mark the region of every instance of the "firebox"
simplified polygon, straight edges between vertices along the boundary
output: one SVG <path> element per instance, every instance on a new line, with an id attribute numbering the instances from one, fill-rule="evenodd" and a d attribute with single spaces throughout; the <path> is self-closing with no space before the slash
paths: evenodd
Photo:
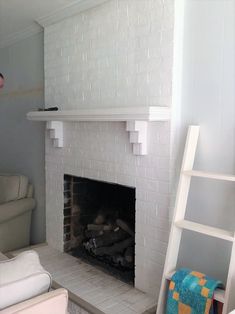
<path id="1" fill-rule="evenodd" d="M 77 257 L 130 284 L 134 284 L 135 252 L 135 188 L 131 187 L 73 176 L 65 174 L 64 177 L 64 251 Z"/>

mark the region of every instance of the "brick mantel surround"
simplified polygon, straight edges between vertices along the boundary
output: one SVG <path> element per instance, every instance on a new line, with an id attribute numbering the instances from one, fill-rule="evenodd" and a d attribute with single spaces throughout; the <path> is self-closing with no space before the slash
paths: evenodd
<path id="1" fill-rule="evenodd" d="M 81 108 L 156 106 L 170 106 L 171 100 L 172 63 L 173 57 L 173 0 L 145 0 L 138 1 L 128 0 L 110 0 L 94 8 L 45 28 L 45 103 L 49 106 L 57 106 L 62 110 L 75 110 Z M 65 174 L 121 184 L 136 188 L 136 253 L 135 286 L 141 290 L 156 296 L 159 289 L 167 244 L 169 227 L 169 206 L 170 122 L 148 122 L 148 156 L 134 156 L 126 131 L 125 122 L 67 122 L 63 121 L 64 146 L 58 149 L 52 146 L 50 138 L 46 135 L 46 213 L 47 243 L 53 247 L 63 251 L 63 178 Z"/>
<path id="2" fill-rule="evenodd" d="M 136 256 L 135 285 L 141 290 L 153 293 L 158 289 L 167 245 L 169 220 L 168 219 L 169 181 L 169 123 L 160 124 L 156 122 L 151 122 L 148 130 L 150 137 L 149 154 L 145 156 L 134 156 L 127 137 L 124 123 L 102 122 L 88 122 L 70 123 L 64 123 L 65 146 L 59 149 L 53 147 L 48 137 L 46 141 L 46 197 L 47 242 L 53 247 L 63 251 L 63 175 L 68 174 L 103 181 L 116 183 L 136 188 L 136 246 L 135 250 Z"/>

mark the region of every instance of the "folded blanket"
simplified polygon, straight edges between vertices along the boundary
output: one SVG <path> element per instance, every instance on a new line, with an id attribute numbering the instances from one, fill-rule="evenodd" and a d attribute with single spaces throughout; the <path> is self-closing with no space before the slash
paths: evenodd
<path id="1" fill-rule="evenodd" d="M 172 278 L 169 286 L 169 290 L 167 304 L 167 314 L 205 314 L 214 313 L 213 308 L 213 298 L 215 289 L 222 286 L 222 282 L 212 279 L 201 273 L 182 268 L 175 273 Z"/>

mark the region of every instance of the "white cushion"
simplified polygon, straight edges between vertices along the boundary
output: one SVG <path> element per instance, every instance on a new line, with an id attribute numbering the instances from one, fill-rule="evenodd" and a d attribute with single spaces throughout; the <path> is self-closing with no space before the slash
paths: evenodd
<path id="1" fill-rule="evenodd" d="M 22 175 L 5 175 L 1 174 L 0 177 L 0 204 L 2 204 L 8 202 L 13 201 L 24 198 L 27 196 L 28 186 L 28 178 Z"/>
<path id="2" fill-rule="evenodd" d="M 40 261 L 38 255 L 35 251 L 27 251 L 20 254 L 12 259 L 0 262 L 0 310 L 12 305 L 49 291 L 51 284 L 51 277 L 49 273 L 41 266 Z"/>

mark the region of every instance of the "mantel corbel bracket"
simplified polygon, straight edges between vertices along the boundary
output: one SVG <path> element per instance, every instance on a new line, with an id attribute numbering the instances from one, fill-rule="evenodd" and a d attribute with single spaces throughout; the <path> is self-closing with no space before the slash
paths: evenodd
<path id="1" fill-rule="evenodd" d="M 134 120 L 132 121 L 127 121 L 126 124 L 126 129 L 129 133 L 129 140 L 132 145 L 133 143 L 133 154 L 136 155 L 147 155 L 147 138 L 148 122 L 146 121 L 138 121 Z"/>
<path id="2" fill-rule="evenodd" d="M 133 120 L 129 121 L 126 121 L 126 129 L 129 133 L 129 140 L 130 142 L 133 146 L 133 154 L 136 155 L 147 155 L 147 136 L 148 122 L 146 121 L 142 121 Z M 46 126 L 49 131 L 50 138 L 53 140 L 53 146 L 58 148 L 62 148 L 63 146 L 63 121 L 47 121 L 47 125 Z"/>
<path id="3" fill-rule="evenodd" d="M 63 147 L 63 122 L 61 121 L 47 121 L 47 125 L 46 126 L 49 131 L 50 137 L 53 141 L 53 143 L 54 147 L 58 147 L 59 148 Z"/>

